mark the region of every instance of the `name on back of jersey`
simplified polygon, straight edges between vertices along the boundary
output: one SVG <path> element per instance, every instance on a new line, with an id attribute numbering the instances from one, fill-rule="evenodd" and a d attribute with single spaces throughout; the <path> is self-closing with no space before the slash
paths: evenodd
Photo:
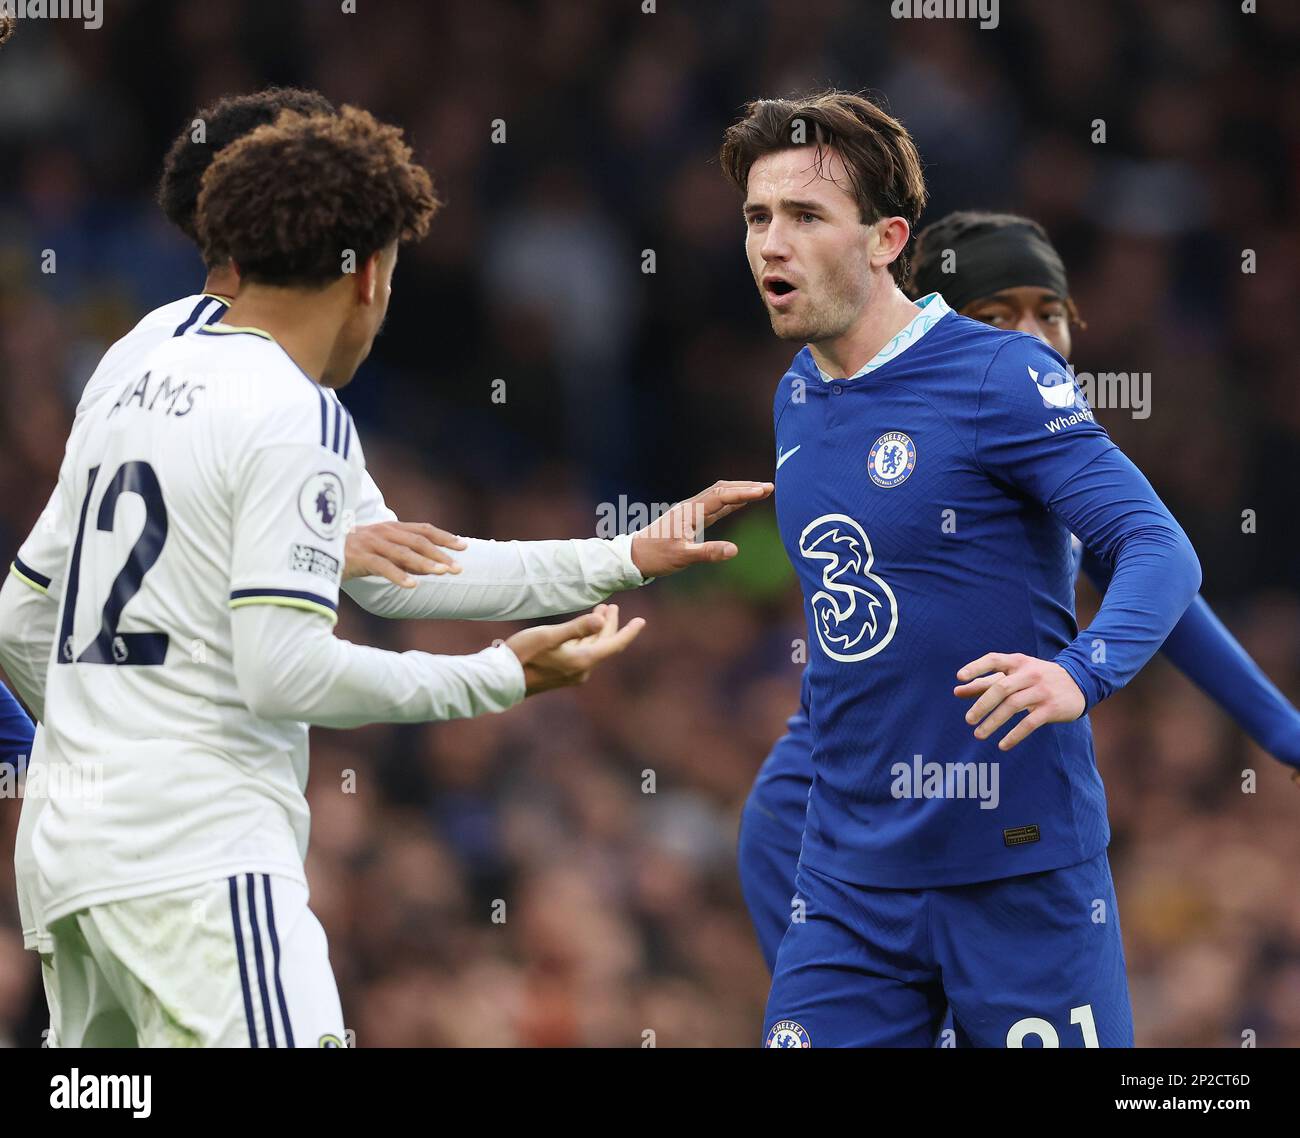
<path id="1" fill-rule="evenodd" d="M 196 394 L 206 389 L 204 384 L 191 385 L 187 379 L 174 384 L 171 376 L 154 377 L 151 370 L 135 381 L 129 381 L 121 387 L 117 401 L 109 408 L 108 417 L 112 417 L 117 411 L 136 406 L 147 411 L 157 410 L 165 416 L 182 417 L 194 410 Z"/>

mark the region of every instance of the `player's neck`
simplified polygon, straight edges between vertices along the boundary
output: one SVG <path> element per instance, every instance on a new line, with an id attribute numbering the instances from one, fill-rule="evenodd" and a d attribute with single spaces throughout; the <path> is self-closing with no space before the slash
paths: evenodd
<path id="1" fill-rule="evenodd" d="M 311 291 L 246 284 L 239 291 L 222 321 L 229 326 L 254 328 L 269 334 L 307 375 L 320 383 L 343 322 L 328 299 L 329 291 Z"/>
<path id="2" fill-rule="evenodd" d="M 899 290 L 891 278 L 887 278 L 887 285 L 880 290 L 884 295 L 878 298 L 874 296 L 861 312 L 859 318 L 847 332 L 836 338 L 809 344 L 810 351 L 820 369 L 835 378 L 849 378 L 871 360 L 919 313 L 920 309 Z"/>
<path id="3" fill-rule="evenodd" d="M 239 285 L 239 279 L 238 274 L 233 265 L 227 261 L 225 265 L 209 268 L 202 290 L 204 294 L 221 297 L 230 301 L 236 295 Z"/>

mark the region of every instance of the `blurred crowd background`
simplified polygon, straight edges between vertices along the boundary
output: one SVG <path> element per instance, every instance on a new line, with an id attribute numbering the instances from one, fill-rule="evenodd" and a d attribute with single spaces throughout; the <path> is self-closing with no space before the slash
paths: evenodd
<path id="1" fill-rule="evenodd" d="M 793 351 L 772 338 L 743 260 L 739 201 L 713 160 L 722 131 L 748 98 L 832 86 L 879 91 L 912 131 L 928 167 L 933 219 L 954 208 L 1011 209 L 1040 219 L 1060 246 L 1087 329 L 1076 334 L 1077 370 L 1150 372 L 1151 416 L 1098 415 L 1183 521 L 1202 558 L 1205 596 L 1278 685 L 1300 700 L 1299 376 L 1292 351 L 1300 279 L 1300 5 L 1262 2 L 1253 15 L 1231 0 L 1004 0 L 993 31 L 970 19 L 891 19 L 888 0 L 659 0 L 647 14 L 638 0 L 360 0 L 358 14 L 308 0 L 106 0 L 99 31 L 68 21 L 24 21 L 0 59 L 0 554 L 15 552 L 55 481 L 73 404 L 101 352 L 149 308 L 199 289 L 201 264 L 151 202 L 163 152 L 200 103 L 274 82 L 312 86 L 404 125 L 448 203 L 427 241 L 402 255 L 387 330 L 345 398 L 362 427 L 371 468 L 398 514 L 482 537 L 543 538 L 592 535 L 600 502 L 672 502 L 718 479 L 772 476 L 771 394 Z M 802 609 L 766 503 L 726 523 L 742 557 L 625 596 L 624 610 L 650 619 L 636 648 L 580 690 L 537 698 L 501 717 L 420 727 L 313 733 L 311 885 L 357 1045 L 643 1045 L 755 1045 L 768 982 L 738 891 L 734 852 L 738 813 L 754 774 L 797 700 Z M 1111 847 L 1140 1045 L 1300 1045 L 1300 788 L 1187 681 L 1160 659 L 1092 716 L 1115 836 Z M 9 856 L 0 859 L 0 1042 L 33 1045 L 47 1022 L 35 956 L 21 952 Z M 393 649 L 475 651 L 508 626 L 379 622 L 347 604 L 339 633 Z M 0 800 L 0 848 L 11 850 L 19 802 Z M 1257 793 L 1241 792 L 1246 768 L 1258 771 Z"/>

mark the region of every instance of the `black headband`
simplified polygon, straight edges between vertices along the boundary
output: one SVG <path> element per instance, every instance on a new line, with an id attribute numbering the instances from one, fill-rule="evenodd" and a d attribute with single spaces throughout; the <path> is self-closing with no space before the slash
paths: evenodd
<path id="1" fill-rule="evenodd" d="M 1026 225 L 1011 225 L 980 231 L 969 237 L 956 237 L 936 256 L 928 249 L 924 264 L 917 266 L 913 282 L 917 297 L 938 291 L 953 310 L 960 310 L 974 301 L 1013 287 L 1042 287 L 1050 290 L 1063 299 L 1069 296 L 1065 267 L 1053 246 L 1035 229 Z M 944 272 L 944 254 L 949 248 L 956 255 L 951 260 L 953 272 Z"/>

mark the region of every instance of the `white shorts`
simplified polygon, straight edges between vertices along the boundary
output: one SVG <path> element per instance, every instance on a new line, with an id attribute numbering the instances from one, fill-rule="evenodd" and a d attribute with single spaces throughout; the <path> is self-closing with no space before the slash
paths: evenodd
<path id="1" fill-rule="evenodd" d="M 176 891 L 92 906 L 55 921 L 51 927 L 52 956 L 46 977 L 52 1024 L 52 1043 L 61 1047 L 345 1047 L 342 1015 L 323 928 L 309 909 L 307 887 L 289 878 L 247 873 Z"/>

